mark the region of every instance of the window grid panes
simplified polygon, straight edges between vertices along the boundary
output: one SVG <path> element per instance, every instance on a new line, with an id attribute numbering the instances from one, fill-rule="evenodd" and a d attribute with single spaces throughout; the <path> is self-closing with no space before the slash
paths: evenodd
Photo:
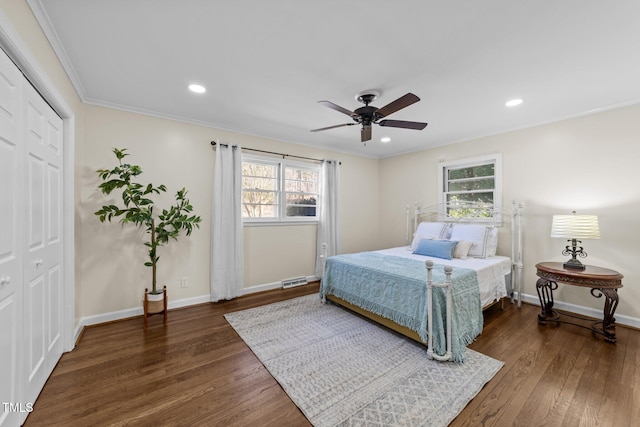
<path id="1" fill-rule="evenodd" d="M 498 187 L 496 172 L 497 159 L 484 159 L 460 165 L 443 165 L 442 170 L 443 177 L 442 200 L 448 205 L 446 214 L 452 216 L 457 217 L 476 216 L 464 209 L 452 207 L 457 202 L 470 202 L 484 204 L 498 204 L 499 202 L 496 192 Z"/>
<path id="2" fill-rule="evenodd" d="M 316 209 L 318 197 L 318 185 L 319 171 L 310 170 L 293 167 L 285 167 L 285 189 L 286 217 L 316 217 L 317 213 Z"/>
<path id="3" fill-rule="evenodd" d="M 242 166 L 243 205 L 242 214 L 243 218 L 279 218 L 279 213 L 278 206 L 280 197 L 278 173 L 278 163 L 267 163 L 255 161 L 243 161 Z"/>
<path id="4" fill-rule="evenodd" d="M 250 222 L 277 221 L 317 220 L 319 195 L 320 165 L 301 165 L 286 160 L 278 161 L 256 159 L 252 157 L 243 159 L 242 183 L 243 187 L 243 204 L 242 215 L 244 220 Z"/>

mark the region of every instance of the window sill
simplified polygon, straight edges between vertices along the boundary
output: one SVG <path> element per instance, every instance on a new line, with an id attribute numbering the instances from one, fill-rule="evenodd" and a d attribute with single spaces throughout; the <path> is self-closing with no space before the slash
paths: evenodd
<path id="1" fill-rule="evenodd" d="M 310 225 L 317 225 L 319 220 L 294 220 L 272 221 L 268 220 L 262 221 L 243 221 L 243 227 L 252 227 L 275 226 L 287 226 Z"/>

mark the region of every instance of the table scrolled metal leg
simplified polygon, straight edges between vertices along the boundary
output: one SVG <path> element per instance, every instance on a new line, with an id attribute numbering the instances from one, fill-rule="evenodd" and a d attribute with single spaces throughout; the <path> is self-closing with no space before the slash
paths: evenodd
<path id="1" fill-rule="evenodd" d="M 594 297 L 599 298 L 604 295 L 605 299 L 603 314 L 602 329 L 602 333 L 604 336 L 606 341 L 611 342 L 616 342 L 615 323 L 615 319 L 614 315 L 618 305 L 619 299 L 617 289 L 610 289 L 592 288 L 591 293 Z"/>
<path id="2" fill-rule="evenodd" d="M 553 309 L 554 302 L 553 295 L 553 290 L 557 290 L 558 285 L 555 281 L 551 281 L 543 278 L 539 278 L 536 283 L 536 286 L 541 306 L 541 312 L 538 316 L 539 323 L 545 324 L 547 320 L 551 320 L 557 317 Z"/>

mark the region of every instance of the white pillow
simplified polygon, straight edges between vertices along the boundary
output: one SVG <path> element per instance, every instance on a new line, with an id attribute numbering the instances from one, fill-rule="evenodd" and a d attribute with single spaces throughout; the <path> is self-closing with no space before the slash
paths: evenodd
<path id="1" fill-rule="evenodd" d="M 449 232 L 450 224 L 441 222 L 422 222 L 418 224 L 418 226 L 415 234 L 419 234 L 432 236 L 437 239 L 446 239 Z"/>
<path id="2" fill-rule="evenodd" d="M 462 241 L 459 241 L 454 250 L 453 257 L 456 258 L 463 259 L 467 259 L 468 253 L 472 246 L 473 246 L 473 242 L 461 240 Z"/>
<path id="3" fill-rule="evenodd" d="M 491 229 L 489 237 L 487 244 L 487 257 L 491 257 L 496 255 L 498 243 L 498 229 L 494 227 L 489 228 Z"/>
<path id="4" fill-rule="evenodd" d="M 491 247 L 490 243 L 490 237 L 494 228 L 481 225 L 469 224 L 455 224 L 453 227 L 450 240 L 467 241 L 471 242 L 473 244 L 468 253 L 468 257 L 485 258 L 492 255 L 489 255 Z"/>
<path id="5" fill-rule="evenodd" d="M 416 249 L 418 242 L 422 239 L 447 239 L 449 232 L 450 228 L 448 223 L 430 222 L 420 222 L 415 232 L 411 247 L 412 252 Z"/>

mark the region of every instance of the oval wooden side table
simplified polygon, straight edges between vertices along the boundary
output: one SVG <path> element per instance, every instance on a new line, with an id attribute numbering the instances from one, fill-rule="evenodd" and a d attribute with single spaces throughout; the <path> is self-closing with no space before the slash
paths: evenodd
<path id="1" fill-rule="evenodd" d="M 541 312 L 538 316 L 538 323 L 545 324 L 550 321 L 572 324 L 590 329 L 594 332 L 604 336 L 606 341 L 615 343 L 616 339 L 614 314 L 619 302 L 618 289 L 623 287 L 622 282 L 623 275 L 616 271 L 605 268 L 587 265 L 584 270 L 568 269 L 563 267 L 563 262 L 541 262 L 536 265 L 538 279 L 536 285 L 541 307 Z M 603 320 L 594 322 L 589 326 L 571 321 L 570 318 L 593 321 L 593 319 L 566 313 L 561 313 L 553 309 L 554 301 L 552 292 L 558 288 L 558 283 L 590 288 L 593 296 L 597 298 L 604 297 Z"/>

